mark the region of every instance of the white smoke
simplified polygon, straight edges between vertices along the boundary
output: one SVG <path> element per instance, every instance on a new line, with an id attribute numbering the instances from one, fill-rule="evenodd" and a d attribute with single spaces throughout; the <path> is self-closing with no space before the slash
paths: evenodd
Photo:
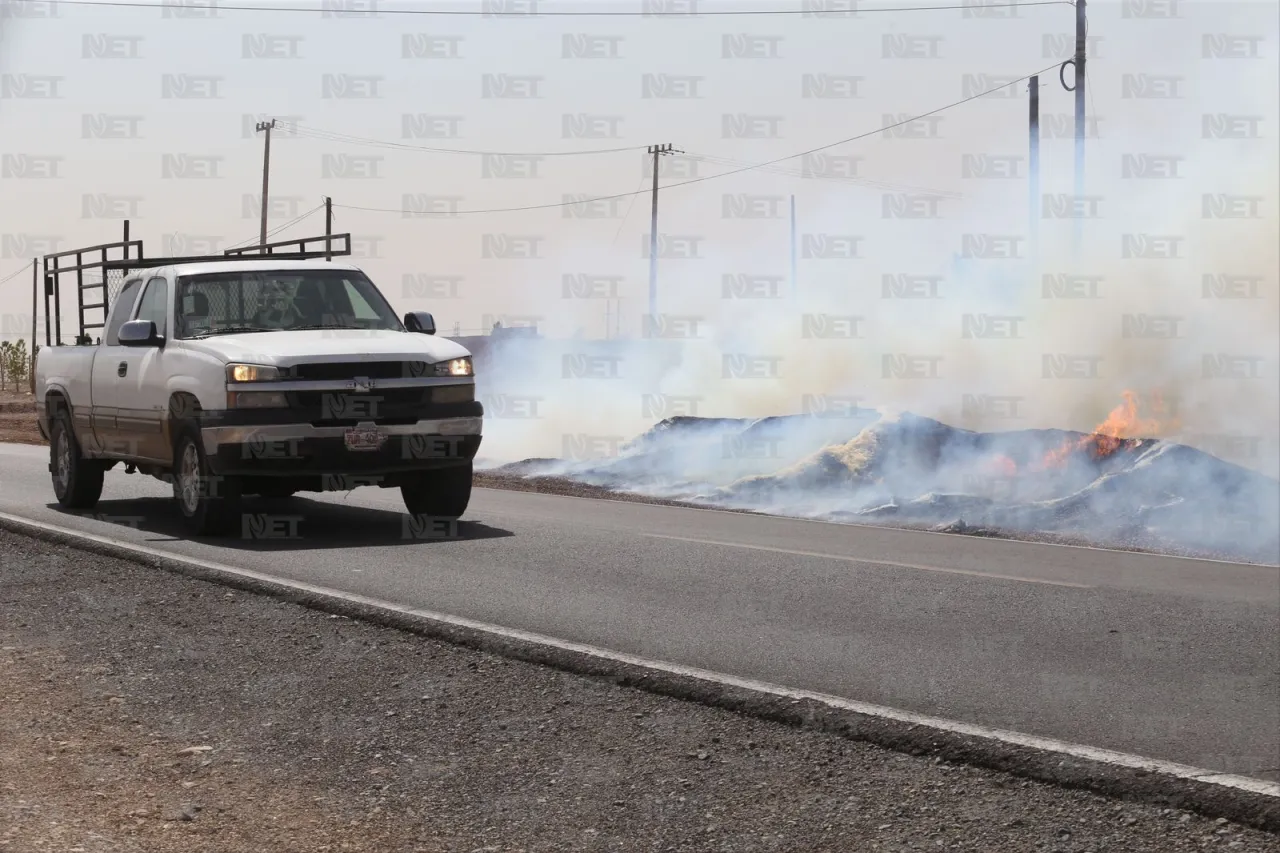
<path id="1" fill-rule="evenodd" d="M 1276 241 L 1280 153 L 1267 140 L 1207 138 L 1205 114 L 1273 116 L 1278 76 L 1273 62 L 1210 63 L 1176 114 L 1151 112 L 1119 97 L 1102 103 L 1109 122 L 1101 138 L 1087 140 L 1086 198 L 1097 197 L 1101 218 L 1084 220 L 1078 255 L 1069 220 L 1040 218 L 1040 261 L 964 258 L 965 235 L 1027 235 L 1028 194 L 1026 181 L 965 181 L 963 199 L 941 199 L 942 220 L 909 222 L 884 218 L 878 190 L 803 187 L 800 232 L 860 237 L 858 261 L 802 260 L 798 294 L 789 293 L 786 221 L 771 220 L 734 242 L 706 245 L 700 264 L 660 261 L 660 310 L 668 333 L 697 330 L 696 339 L 645 339 L 639 320 L 647 308 L 631 299 L 621 339 L 595 342 L 559 338 L 559 329 L 599 327 L 601 303 L 570 298 L 542 307 L 548 341 L 496 347 L 479 381 L 491 405 L 512 394 L 537 397 L 537 418 L 504 417 L 491 406 L 484 454 L 495 462 L 535 457 L 568 458 L 556 471 L 618 488 L 817 516 L 852 511 L 882 497 L 902 516 L 901 502 L 946 492 L 972 496 L 992 449 L 960 442 L 928 465 L 902 464 L 891 477 L 894 495 L 830 475 L 830 467 L 856 472 L 869 443 L 904 440 L 900 432 L 865 433 L 868 406 L 886 415 L 905 412 L 975 431 L 1052 429 L 1091 432 L 1132 390 L 1155 428 L 1140 437 L 1167 441 L 1125 456 L 1120 470 L 1023 478 L 1019 500 L 1050 503 L 998 516 L 1011 525 L 1046 530 L 1068 500 L 1072 522 L 1104 538 L 1103 519 L 1121 517 L 1143 529 L 1177 533 L 1183 544 L 1219 547 L 1228 528 L 1246 550 L 1269 552 L 1277 523 L 1273 487 L 1232 468 L 1235 464 L 1273 478 L 1280 474 L 1280 246 Z M 663 453 L 629 451 L 625 442 L 667 417 L 760 418 L 807 413 L 823 416 L 784 422 L 768 445 L 743 444 L 740 424 L 662 445 Z M 1025 151 L 1025 141 L 972 133 L 931 146 L 927 158 L 956 165 L 967 152 Z M 1044 140 L 1042 193 L 1072 193 L 1072 141 Z M 644 273 L 627 250 L 590 247 L 565 260 L 565 269 L 609 267 Z M 884 275 L 940 276 L 937 299 L 885 298 Z M 677 191 L 663 194 L 664 233 L 698 233 L 693 214 Z M 1176 179 L 1125 178 L 1124 167 L 1142 157 L 1179 156 Z M 785 195 L 796 187 L 788 178 L 756 174 L 726 179 L 726 190 Z M 779 276 L 755 294 L 706 272 L 708 268 Z M 926 184 L 912 169 L 912 153 L 885 180 Z M 981 328 L 1013 330 L 1015 338 L 973 336 Z M 1155 254 L 1173 244 L 1176 258 L 1134 257 L 1145 248 Z M 1256 509 L 1242 529 L 1234 519 L 1251 500 Z M 930 519 L 954 508 L 931 497 Z M 1168 444 L 1184 444 L 1210 455 L 1173 452 Z M 1065 299 L 1071 288 L 1095 298 Z M 1248 215 L 1221 219 L 1225 208 Z"/>

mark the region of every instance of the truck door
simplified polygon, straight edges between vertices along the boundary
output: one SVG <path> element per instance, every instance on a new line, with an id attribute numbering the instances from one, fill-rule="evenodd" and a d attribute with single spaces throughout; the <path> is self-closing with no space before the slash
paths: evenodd
<path id="1" fill-rule="evenodd" d="M 90 395 L 92 429 L 100 450 L 114 457 L 131 456 L 133 447 L 122 441 L 117 425 L 118 395 L 122 362 L 131 352 L 131 348 L 121 346 L 118 339 L 119 329 L 131 316 L 143 279 L 137 278 L 126 282 L 110 311 L 110 317 L 100 345 L 95 354 L 91 370 Z"/>
<path id="2" fill-rule="evenodd" d="M 167 362 L 172 362 L 178 353 L 165 347 L 130 347 L 120 361 L 125 365 L 125 373 L 119 380 L 117 427 L 121 437 L 137 443 L 136 457 L 163 462 L 172 461 L 172 450 L 165 441 L 164 428 L 168 405 L 168 392 L 165 380 Z M 137 303 L 133 319 L 155 322 L 158 334 L 170 338 L 169 307 L 169 287 L 165 276 L 154 276 L 148 280 Z"/>

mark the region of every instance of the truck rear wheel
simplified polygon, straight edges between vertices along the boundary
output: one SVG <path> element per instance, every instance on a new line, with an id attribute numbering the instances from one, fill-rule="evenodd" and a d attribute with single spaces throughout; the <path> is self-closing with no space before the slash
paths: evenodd
<path id="1" fill-rule="evenodd" d="M 234 478 L 220 477 L 213 474 L 198 430 L 194 427 L 187 427 L 181 433 L 175 449 L 173 472 L 173 493 L 190 534 L 199 536 L 227 534 L 240 522 L 241 497 L 240 482 Z"/>
<path id="2" fill-rule="evenodd" d="M 465 464 L 423 473 L 414 484 L 401 486 L 402 496 L 409 513 L 413 515 L 455 519 L 463 516 L 468 506 L 472 488 L 473 463 L 469 460 Z"/>
<path id="3" fill-rule="evenodd" d="M 105 469 L 101 463 L 83 457 L 73 431 L 71 417 L 67 409 L 60 409 L 54 419 L 51 432 L 51 459 L 50 468 L 55 496 L 62 507 L 70 509 L 86 509 L 95 506 L 101 496 L 104 480 Z"/>

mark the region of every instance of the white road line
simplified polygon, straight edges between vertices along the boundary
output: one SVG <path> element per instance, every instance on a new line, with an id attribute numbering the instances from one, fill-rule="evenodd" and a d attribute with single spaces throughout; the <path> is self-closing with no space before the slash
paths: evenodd
<path id="1" fill-rule="evenodd" d="M 533 643 L 611 661 L 779 697 L 820 702 L 836 709 L 1075 757 L 1110 765 L 1136 769 L 1280 798 L 1280 783 L 1206 770 L 1187 765 L 899 710 L 812 692 L 641 657 L 510 628 L 406 606 L 377 599 L 178 554 L 0 512 L 0 519 L 145 555 L 222 572 L 379 609 L 529 643 Z"/>
<path id="2" fill-rule="evenodd" d="M 647 533 L 641 535 L 653 538 L 746 549 L 875 565 L 882 565 L 930 572 L 961 575 L 989 579 L 994 579 L 1081 589 L 1094 589 L 1093 585 L 966 570 L 955 569 L 890 561 L 874 558 L 823 553 L 713 540 Z"/>

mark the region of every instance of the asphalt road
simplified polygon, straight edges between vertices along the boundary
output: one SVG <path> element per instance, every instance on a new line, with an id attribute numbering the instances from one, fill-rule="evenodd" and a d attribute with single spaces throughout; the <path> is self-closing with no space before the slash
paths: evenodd
<path id="1" fill-rule="evenodd" d="M 347 494 L 305 496 L 287 504 L 245 504 L 256 531 L 297 537 L 185 541 L 167 486 L 154 479 L 111 471 L 99 507 L 85 516 L 60 511 L 53 500 L 45 447 L 0 444 L 0 512 L 345 591 L 651 658 L 961 721 L 1273 780 L 1280 778 L 1280 569 L 1265 567 L 515 492 L 478 489 L 455 538 L 416 539 L 396 490 L 361 489 Z"/>

